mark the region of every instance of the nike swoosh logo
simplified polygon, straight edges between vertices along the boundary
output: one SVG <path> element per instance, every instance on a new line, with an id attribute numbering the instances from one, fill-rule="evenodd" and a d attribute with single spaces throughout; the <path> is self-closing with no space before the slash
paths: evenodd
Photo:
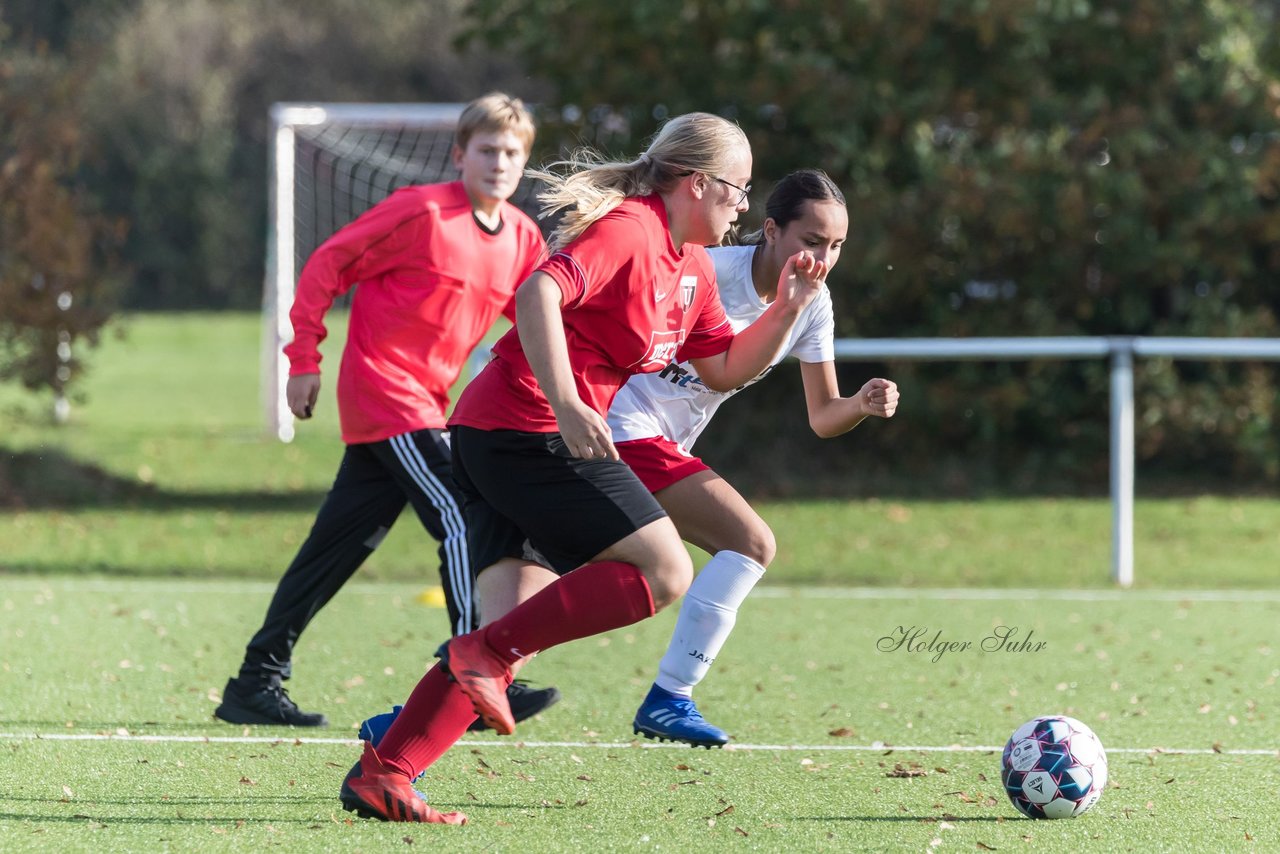
<path id="1" fill-rule="evenodd" d="M 659 302 L 663 300 L 667 296 L 669 292 L 657 292 L 656 290 L 655 295 L 655 302 Z"/>

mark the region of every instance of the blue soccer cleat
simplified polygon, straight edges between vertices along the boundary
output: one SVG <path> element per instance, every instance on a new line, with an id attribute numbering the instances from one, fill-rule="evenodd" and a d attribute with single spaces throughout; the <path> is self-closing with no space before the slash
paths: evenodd
<path id="1" fill-rule="evenodd" d="M 673 694 L 654 684 L 638 711 L 633 723 L 634 733 L 664 741 L 685 742 L 696 747 L 723 747 L 729 740 L 728 734 L 705 721 L 691 698 Z"/>
<path id="2" fill-rule="evenodd" d="M 515 680 L 506 690 L 515 721 L 521 722 L 539 713 L 559 701 L 561 694 L 555 687 L 533 688 L 523 680 Z M 403 707 L 396 704 L 391 712 L 376 715 L 362 722 L 359 731 L 359 738 L 370 743 L 376 748 L 400 712 Z M 478 717 L 468 729 L 473 732 L 488 729 Z"/>
<path id="3" fill-rule="evenodd" d="M 396 704 L 391 712 L 376 715 L 362 722 L 359 732 L 360 740 L 368 742 L 374 747 L 378 747 L 381 741 L 403 707 Z"/>

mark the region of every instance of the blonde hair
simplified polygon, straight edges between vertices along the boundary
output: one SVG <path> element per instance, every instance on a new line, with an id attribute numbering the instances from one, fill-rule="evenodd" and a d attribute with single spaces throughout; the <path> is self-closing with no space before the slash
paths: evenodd
<path id="1" fill-rule="evenodd" d="M 525 143 L 526 154 L 531 150 L 536 133 L 533 116 L 520 99 L 495 91 L 479 97 L 467 104 L 458 121 L 455 133 L 455 145 L 465 150 L 472 136 L 478 132 L 499 132 L 511 130 Z"/>
<path id="2" fill-rule="evenodd" d="M 722 118 L 708 113 L 689 113 L 674 118 L 665 124 L 638 158 L 632 161 L 611 161 L 588 147 L 575 151 L 568 159 L 555 162 L 541 169 L 526 170 L 529 176 L 541 181 L 545 188 L 538 193 L 541 219 L 561 211 L 566 211 L 548 240 L 552 251 L 562 248 L 627 198 L 670 191 L 685 175 L 698 172 L 713 176 L 720 175 L 742 151 L 750 152 L 750 144 L 740 127 Z"/>

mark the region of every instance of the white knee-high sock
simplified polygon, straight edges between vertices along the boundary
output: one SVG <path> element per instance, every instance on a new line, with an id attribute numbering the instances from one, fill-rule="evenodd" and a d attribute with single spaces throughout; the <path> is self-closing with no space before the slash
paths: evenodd
<path id="1" fill-rule="evenodd" d="M 719 551 L 706 565 L 695 578 L 684 598 L 669 647 L 659 666 L 659 673 L 655 682 L 660 688 L 682 696 L 691 696 L 693 687 L 703 679 L 728 637 L 734 625 L 739 607 L 765 572 L 765 568 L 750 558 L 732 551 Z"/>

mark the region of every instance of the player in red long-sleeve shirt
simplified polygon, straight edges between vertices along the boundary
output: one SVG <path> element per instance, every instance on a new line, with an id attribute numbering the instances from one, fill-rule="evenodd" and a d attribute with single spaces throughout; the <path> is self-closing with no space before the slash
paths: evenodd
<path id="1" fill-rule="evenodd" d="M 319 343 L 327 336 L 324 318 L 334 299 L 358 284 L 351 306 L 347 341 L 338 375 L 337 396 L 345 455 L 309 536 L 279 583 L 261 628 L 249 643 L 238 676 L 229 680 L 215 716 L 232 723 L 325 726 L 325 715 L 300 711 L 280 684 L 291 675 L 292 650 L 300 632 L 376 548 L 408 502 L 439 545 L 440 573 L 453 634 L 467 633 L 479 625 L 462 503 L 453 480 L 445 419 L 449 392 L 470 353 L 501 312 L 514 321 L 513 291 L 546 256 L 537 224 L 507 201 L 519 184 L 535 134 L 533 119 L 519 100 L 495 92 L 469 103 L 459 119 L 452 155 L 460 180 L 397 190 L 321 245 L 303 267 L 290 316 L 295 338 L 284 348 L 291 364 L 286 393 L 289 407 L 298 418 L 310 418 L 321 386 Z M 535 690 L 516 682 L 509 698 L 525 717 L 558 700 L 555 688 Z"/>
<path id="2" fill-rule="evenodd" d="M 630 468 L 620 460 L 604 416 L 614 396 L 632 374 L 660 371 L 673 360 L 690 359 L 710 388 L 728 390 L 756 376 L 777 352 L 803 308 L 822 289 L 826 266 L 805 251 L 787 260 L 776 299 L 759 321 L 735 336 L 715 290 L 714 269 L 704 247 L 720 242 L 739 213 L 745 210 L 752 161 L 749 143 L 738 127 L 716 116 L 694 112 L 669 121 L 640 158 L 627 164 L 575 159 L 569 176 L 545 173 L 544 211 L 567 210 L 551 243 L 558 250 L 517 290 L 517 327 L 495 346 L 494 359 L 464 392 L 453 415 L 455 476 L 463 494 L 483 613 L 483 628 L 448 641 L 376 748 L 369 744 L 342 784 L 340 798 L 345 809 L 383 820 L 462 824 L 466 816 L 434 810 L 412 786 L 410 781 L 447 751 L 478 715 L 499 734 L 511 734 L 516 721 L 505 690 L 522 661 L 545 648 L 640 621 L 680 597 L 692 579 L 692 564 L 673 523 Z"/>

